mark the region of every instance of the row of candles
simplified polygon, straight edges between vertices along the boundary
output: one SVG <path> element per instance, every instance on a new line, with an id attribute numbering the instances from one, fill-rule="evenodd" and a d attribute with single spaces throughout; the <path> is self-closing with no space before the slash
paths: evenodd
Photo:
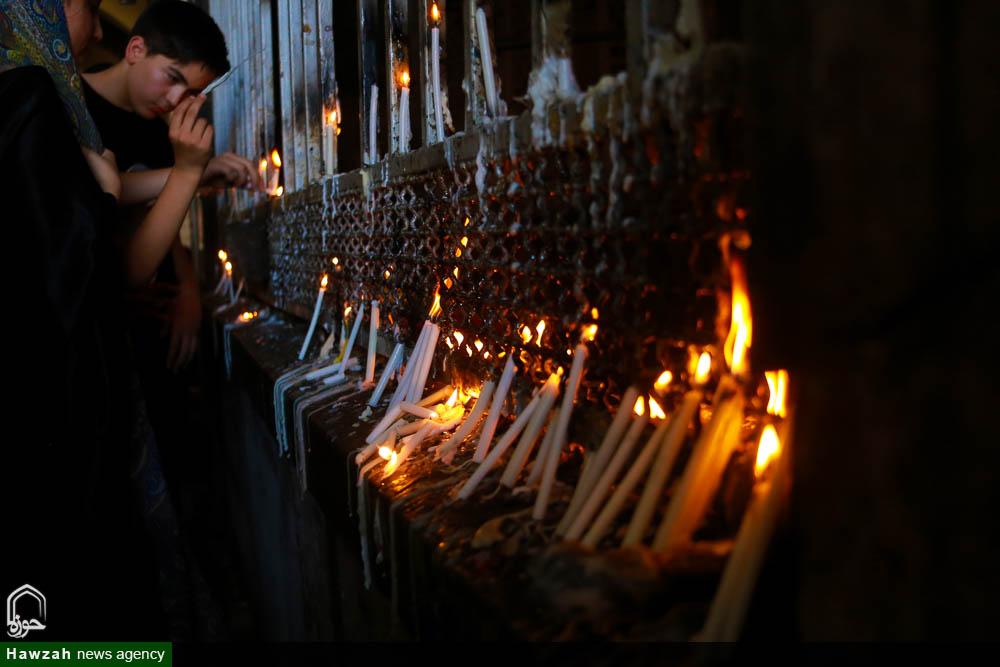
<path id="1" fill-rule="evenodd" d="M 629 386 L 598 450 L 588 457 L 566 510 L 555 528 L 555 536 L 594 548 L 602 541 L 634 492 L 639 496 L 621 542 L 622 547 L 638 546 L 645 539 L 694 419 L 700 415 L 703 424 L 652 540 L 653 550 L 667 555 L 687 549 L 721 484 L 722 474 L 733 453 L 743 445 L 745 391 L 751 387 L 747 356 L 752 340 L 752 323 L 742 263 L 731 261 L 733 293 L 730 330 L 722 349 L 725 365 L 713 358 L 712 350 L 692 350 L 687 376 L 689 387 L 669 410 L 673 372 L 665 370 L 647 393 Z M 512 490 L 524 474 L 533 451 L 537 454 L 523 483 L 537 491 L 531 517 L 536 520 L 546 519 L 561 455 L 567 445 L 568 430 L 588 355 L 588 344 L 597 336 L 598 324 L 582 325 L 579 344 L 572 350 L 569 374 L 560 367 L 546 379 L 502 434 L 496 433 L 516 375 L 514 354 L 500 353 L 508 357 L 498 381 L 487 380 L 477 389 L 447 386 L 426 396 L 424 392 L 441 330 L 434 318 L 441 312 L 439 291 L 408 360 L 402 342 L 395 346 L 376 385 L 374 378 L 379 302 L 373 300 L 363 387 L 374 388 L 368 408 L 377 408 L 390 381 L 397 379 L 397 387 L 382 418 L 375 425 L 354 460 L 361 468 L 358 483 L 375 467 L 383 464 L 382 479 L 393 477 L 421 446 L 428 446 L 436 438 L 448 436 L 432 449 L 435 459 L 450 463 L 463 443 L 479 429 L 471 457 L 478 467 L 456 492 L 458 500 L 470 500 L 488 474 L 511 452 L 499 483 Z M 790 432 L 785 403 L 789 375 L 781 370 L 764 373 L 769 399 L 757 449 L 756 482 L 701 638 L 713 641 L 737 636 L 789 481 L 787 449 Z M 354 316 L 352 331 L 333 370 L 325 368 L 291 372 L 290 377 L 313 380 L 325 377 L 324 384 L 342 382 L 364 312 L 363 302 Z M 324 274 L 309 330 L 298 357 L 303 359 L 315 328 L 328 280 Z M 540 346 L 545 329 L 544 319 L 535 328 L 519 327 L 525 344 L 534 339 Z M 713 366 L 724 368 L 711 397 L 704 393 L 713 376 Z M 275 394 L 276 420 L 282 411 L 281 393 L 291 385 L 286 383 Z M 641 450 L 637 448 L 648 424 L 657 423 Z M 465 337 L 457 330 L 445 339 L 463 344 Z"/>

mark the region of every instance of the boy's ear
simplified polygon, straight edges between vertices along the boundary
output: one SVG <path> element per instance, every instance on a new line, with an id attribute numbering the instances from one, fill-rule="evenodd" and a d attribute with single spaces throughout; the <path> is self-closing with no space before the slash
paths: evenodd
<path id="1" fill-rule="evenodd" d="M 125 59 L 131 66 L 147 55 L 147 47 L 142 36 L 137 35 L 130 38 L 125 50 Z"/>

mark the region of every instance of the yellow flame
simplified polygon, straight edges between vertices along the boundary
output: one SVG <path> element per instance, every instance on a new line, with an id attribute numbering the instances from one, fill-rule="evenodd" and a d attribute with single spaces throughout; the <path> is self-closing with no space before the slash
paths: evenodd
<path id="1" fill-rule="evenodd" d="M 446 337 L 445 340 L 446 343 L 449 348 L 449 349 L 453 350 L 454 348 L 454 344 L 452 343 L 450 338 Z"/>
<path id="2" fill-rule="evenodd" d="M 468 226 L 470 223 L 471 222 L 469 217 L 466 217 L 464 221 L 464 226 Z"/>
<path id="3" fill-rule="evenodd" d="M 256 317 L 258 313 L 257 312 L 245 311 L 240 316 L 243 321 L 248 321 Z"/>
<path id="4" fill-rule="evenodd" d="M 537 333 L 536 344 L 540 346 L 543 334 L 546 327 L 546 324 L 544 320 L 540 320 L 536 328 Z"/>
<path id="5" fill-rule="evenodd" d="M 484 352 L 483 356 L 484 360 L 488 360 L 490 358 L 490 354 L 487 350 L 487 352 Z"/>
<path id="6" fill-rule="evenodd" d="M 410 76 L 408 71 L 404 70 L 401 75 L 401 82 L 403 87 L 408 87 L 410 82 Z"/>
<path id="7" fill-rule="evenodd" d="M 656 419 L 665 419 L 666 415 L 662 408 L 651 395 L 649 398 L 650 417 Z"/>
<path id="8" fill-rule="evenodd" d="M 233 268 L 233 266 L 231 262 L 227 261 L 225 263 L 225 269 L 227 273 L 231 273 Z"/>
<path id="9" fill-rule="evenodd" d="M 589 342 L 594 340 L 596 336 L 598 329 L 598 325 L 592 324 L 584 328 L 582 339 L 585 342 Z"/>
<path id="10" fill-rule="evenodd" d="M 694 382 L 697 384 L 703 384 L 707 382 L 710 376 L 712 359 L 710 354 L 706 351 L 701 354 L 699 358 L 695 374 L 695 378 Z"/>
<path id="11" fill-rule="evenodd" d="M 330 125 L 334 125 L 334 127 L 337 123 L 337 112 L 336 110 L 332 110 L 329 115 L 329 121 Z"/>
<path id="12" fill-rule="evenodd" d="M 461 240 L 461 242 L 462 246 L 467 247 L 468 245 L 468 238 L 467 236 L 463 236 Z"/>
<path id="13" fill-rule="evenodd" d="M 671 383 L 673 378 L 671 371 L 665 369 L 660 375 L 654 384 L 655 389 L 659 390 L 663 389 Z"/>
<path id="14" fill-rule="evenodd" d="M 473 344 L 477 349 L 477 351 L 482 351 L 483 346 L 483 342 L 480 340 L 475 340 Z"/>
<path id="15" fill-rule="evenodd" d="M 436 2 L 432 3 L 431 14 L 432 20 L 437 21 L 440 19 L 440 13 L 437 6 Z"/>
<path id="16" fill-rule="evenodd" d="M 766 411 L 770 414 L 784 418 L 787 414 L 785 402 L 786 390 L 788 379 L 788 372 L 783 369 L 775 371 L 766 371 L 765 376 L 769 389 L 769 396 Z"/>
<path id="17" fill-rule="evenodd" d="M 324 273 L 321 280 L 320 287 L 321 289 L 325 289 L 327 287 L 328 283 L 328 278 L 327 274 Z"/>
<path id="18" fill-rule="evenodd" d="M 263 170 L 267 168 L 268 164 L 268 162 L 266 158 L 262 158 L 259 165 L 259 169 Z"/>
<path id="19" fill-rule="evenodd" d="M 274 196 L 278 197 L 282 197 L 284 190 L 283 186 L 279 185 L 275 191 Z"/>
<path id="20" fill-rule="evenodd" d="M 345 307 L 344 313 L 344 317 L 347 318 L 352 310 L 352 307 L 349 305 Z"/>
<path id="21" fill-rule="evenodd" d="M 456 258 L 461 257 L 462 253 L 462 252 L 461 248 L 457 247 L 455 249 L 455 256 Z"/>
<path id="22" fill-rule="evenodd" d="M 599 319 L 599 312 L 598 308 L 594 307 L 591 310 L 591 315 L 594 320 Z"/>
<path id="23" fill-rule="evenodd" d="M 453 271 L 453 274 L 457 280 L 459 277 L 459 268 L 457 267 L 455 267 Z"/>
<path id="24" fill-rule="evenodd" d="M 385 269 L 383 276 L 387 279 L 391 276 L 391 272 L 387 269 L 386 271 Z"/>
<path id="25" fill-rule="evenodd" d="M 388 461 L 388 467 L 392 468 L 396 465 L 397 453 L 388 447 L 384 446 L 380 446 L 378 452 L 379 456 L 384 460 Z"/>
<path id="26" fill-rule="evenodd" d="M 461 345 L 464 339 L 464 335 L 460 332 L 456 330 L 453 334 L 453 335 L 458 345 Z"/>
<path id="27" fill-rule="evenodd" d="M 453 282 L 450 277 L 446 277 L 443 282 L 446 288 L 450 290 L 453 285 Z"/>
<path id="28" fill-rule="evenodd" d="M 637 399 L 634 405 L 634 413 L 638 416 L 642 416 L 645 411 L 645 405 L 644 400 L 642 396 L 637 398 Z"/>
<path id="29" fill-rule="evenodd" d="M 228 258 L 227 252 L 224 250 L 220 249 L 218 252 L 218 256 L 221 261 L 225 262 Z"/>
<path id="30" fill-rule="evenodd" d="M 433 302 L 429 312 L 429 317 L 433 318 L 440 314 L 442 311 L 440 304 L 440 299 L 439 288 L 436 288 Z"/>
<path id="31" fill-rule="evenodd" d="M 755 476 L 760 477 L 768 466 L 769 462 L 776 458 L 780 448 L 780 441 L 777 432 L 773 425 L 766 425 L 762 433 L 759 444 L 755 467 Z"/>
<path id="32" fill-rule="evenodd" d="M 531 330 L 526 324 L 521 331 L 521 335 L 522 339 L 525 344 L 529 343 L 533 336 L 533 334 Z"/>
<path id="33" fill-rule="evenodd" d="M 272 152 L 271 156 L 271 160 L 274 165 L 275 166 L 280 168 L 282 165 L 281 157 L 276 148 Z"/>
<path id="34" fill-rule="evenodd" d="M 448 408 L 454 407 L 458 398 L 458 391 L 459 390 L 455 389 L 445 404 Z"/>
<path id="35" fill-rule="evenodd" d="M 752 320 L 744 266 L 740 261 L 734 258 L 730 264 L 730 269 L 732 284 L 732 304 L 731 327 L 724 346 L 724 353 L 727 364 L 734 373 L 745 371 L 746 351 L 752 344 Z"/>
<path id="36" fill-rule="evenodd" d="M 339 265 L 339 258 L 337 257 L 333 257 L 331 261 L 332 264 L 336 266 L 337 265 Z"/>

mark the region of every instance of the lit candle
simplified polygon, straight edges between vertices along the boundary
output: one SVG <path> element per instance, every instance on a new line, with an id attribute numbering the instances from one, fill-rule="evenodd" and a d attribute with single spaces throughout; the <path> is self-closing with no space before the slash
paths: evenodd
<path id="1" fill-rule="evenodd" d="M 228 255 L 225 250 L 220 249 L 218 252 L 218 256 L 220 261 L 220 278 L 218 283 L 213 291 L 213 294 L 219 294 L 224 291 L 225 287 L 226 277 L 225 265 Z"/>
<path id="2" fill-rule="evenodd" d="M 379 324 L 379 300 L 372 300 L 371 305 L 370 324 L 365 377 L 364 382 L 367 384 L 374 382 L 375 359 L 377 340 L 377 335 Z"/>
<path id="3" fill-rule="evenodd" d="M 335 148 L 335 144 L 338 127 L 338 118 L 336 108 L 328 112 L 324 112 L 323 134 L 324 146 L 323 158 L 324 162 L 325 173 L 331 176 L 334 172 L 333 164 L 334 166 L 336 152 Z"/>
<path id="4" fill-rule="evenodd" d="M 271 163 L 273 170 L 270 175 L 268 190 L 273 196 L 281 196 L 282 192 L 279 185 L 280 170 L 282 165 L 282 162 L 279 154 L 276 148 L 272 150 L 271 159 Z"/>
<path id="5" fill-rule="evenodd" d="M 573 363 L 567 383 L 553 441 L 542 473 L 541 485 L 532 514 L 533 518 L 537 520 L 544 518 L 562 448 L 565 443 L 569 423 L 577 393 L 582 377 L 583 369 L 587 356 L 587 347 L 581 343 L 575 347 Z M 594 325 L 593 333 L 596 333 L 596 325 Z"/>
<path id="6" fill-rule="evenodd" d="M 372 84 L 371 91 L 371 100 L 369 118 L 369 163 L 373 164 L 378 161 L 376 136 L 377 126 L 378 88 L 377 84 Z"/>
<path id="7" fill-rule="evenodd" d="M 512 354 L 508 356 L 503 372 L 480 437 L 473 460 L 481 463 L 485 458 L 497 424 L 506 397 L 514 377 L 515 368 Z"/>
<path id="8" fill-rule="evenodd" d="M 432 90 L 437 141 L 441 141 L 445 138 L 443 120 L 441 94 L 440 71 L 439 29 L 438 24 L 440 16 L 436 2 L 432 6 L 431 52 L 430 56 L 432 71 Z"/>
<path id="9" fill-rule="evenodd" d="M 410 91 L 409 87 L 410 77 L 408 71 L 404 71 L 401 76 L 401 81 L 398 128 L 399 128 L 399 151 L 404 152 L 408 151 L 410 138 L 409 115 L 409 95 Z"/>
<path id="10" fill-rule="evenodd" d="M 404 347 L 402 343 L 397 343 L 392 354 L 389 358 L 378 383 L 368 403 L 369 406 L 376 408 L 392 375 L 401 364 L 404 351 Z"/>
<path id="11" fill-rule="evenodd" d="M 489 34 L 484 10 L 480 6 L 476 11 L 476 20 L 481 66 L 484 79 L 487 105 L 490 115 L 495 118 L 498 114 L 498 103 L 493 68 Z"/>
<path id="12" fill-rule="evenodd" d="M 644 411 L 634 419 L 606 469 L 601 472 L 600 476 L 576 517 L 567 531 L 566 538 L 574 540 L 579 539 L 590 522 L 607 493 L 633 449 L 649 420 L 648 411 Z"/>
<path id="13" fill-rule="evenodd" d="M 628 527 L 622 546 L 633 546 L 640 543 L 651 521 L 655 505 L 661 497 L 662 491 L 672 467 L 680 450 L 689 425 L 696 412 L 702 398 L 702 392 L 693 389 L 685 394 L 682 404 L 665 424 L 669 424 L 647 482 Z"/>
<path id="14" fill-rule="evenodd" d="M 225 266 L 227 287 L 226 288 L 231 299 L 233 296 L 232 275 L 233 266 L 231 262 L 226 261 Z"/>
<path id="15" fill-rule="evenodd" d="M 419 373 L 415 375 L 408 397 L 411 402 L 419 400 L 422 395 L 433 358 L 433 354 L 440 331 L 439 326 L 429 322 L 430 332 L 426 341 L 420 362 Z"/>
<path id="16" fill-rule="evenodd" d="M 325 273 L 322 278 L 317 297 L 311 322 L 299 354 L 297 359 L 303 360 L 315 328 L 321 309 L 321 305 L 328 281 L 328 277 Z"/>
<path id="17" fill-rule="evenodd" d="M 447 454 L 449 450 L 456 449 L 461 442 L 469 435 L 477 422 L 484 412 L 487 404 L 491 398 L 496 385 L 493 381 L 487 381 L 484 384 L 473 408 L 469 416 L 458 430 L 448 441 L 444 443 L 437 449 L 436 456 L 439 458 Z"/>
<path id="18" fill-rule="evenodd" d="M 260 188 L 266 188 L 268 183 L 268 161 L 266 156 L 263 156 L 259 162 L 258 171 L 260 183 Z"/>
<path id="19" fill-rule="evenodd" d="M 787 491 L 789 470 L 788 458 L 783 451 L 788 445 L 788 428 L 783 429 L 785 437 L 783 444 L 773 426 L 768 425 L 762 434 L 759 447 L 756 474 L 760 478 L 766 475 L 768 460 L 761 460 L 769 451 L 772 458 L 778 456 L 770 465 L 770 479 L 762 478 L 755 486 L 747 509 L 742 520 L 703 629 L 694 639 L 698 641 L 738 641 L 754 587 L 770 541 L 775 529 L 784 496 Z"/>
<path id="20" fill-rule="evenodd" d="M 356 315 L 347 345 L 341 357 L 337 375 L 324 381 L 325 384 L 334 384 L 342 380 L 346 373 L 351 353 L 360 328 L 360 324 L 363 317 L 365 305 L 363 300 Z"/>
<path id="21" fill-rule="evenodd" d="M 425 322 L 409 359 L 406 364 L 403 374 L 391 399 L 389 406 L 390 408 L 396 405 L 401 401 L 407 398 L 409 387 L 413 377 L 417 370 L 418 362 L 426 339 L 429 334 L 429 328 Z"/>
<path id="22" fill-rule="evenodd" d="M 501 479 L 501 483 L 509 488 L 513 488 L 528 456 L 532 450 L 539 434 L 558 396 L 560 381 L 560 376 L 552 372 L 541 390 L 541 399 L 516 448 Z"/>
<path id="23" fill-rule="evenodd" d="M 615 417 L 605 434 L 600 446 L 593 460 L 584 470 L 577 485 L 566 513 L 558 525 L 555 531 L 557 535 L 563 535 L 575 518 L 583 504 L 589 496 L 598 476 L 605 466 L 617 447 L 629 423 L 633 407 L 639 395 L 637 387 L 631 386 L 626 389 Z"/>
<path id="24" fill-rule="evenodd" d="M 405 443 L 399 454 L 394 466 L 387 466 L 383 479 L 391 476 L 422 442 L 429 438 L 456 427 L 461 421 L 464 411 L 462 406 L 456 405 L 441 416 L 441 422 L 430 419 L 423 422 L 423 426 L 413 435 L 404 440 Z"/>

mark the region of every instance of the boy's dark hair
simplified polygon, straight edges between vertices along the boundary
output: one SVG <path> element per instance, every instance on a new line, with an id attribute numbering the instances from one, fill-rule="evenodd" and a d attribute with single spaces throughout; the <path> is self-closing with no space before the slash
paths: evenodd
<path id="1" fill-rule="evenodd" d="M 162 0 L 154 3 L 139 16 L 129 37 L 140 36 L 145 40 L 148 55 L 161 54 L 182 64 L 193 63 L 203 63 L 218 76 L 228 71 L 230 67 L 224 36 L 215 21 L 201 9 L 193 4 L 176 0 Z"/>

